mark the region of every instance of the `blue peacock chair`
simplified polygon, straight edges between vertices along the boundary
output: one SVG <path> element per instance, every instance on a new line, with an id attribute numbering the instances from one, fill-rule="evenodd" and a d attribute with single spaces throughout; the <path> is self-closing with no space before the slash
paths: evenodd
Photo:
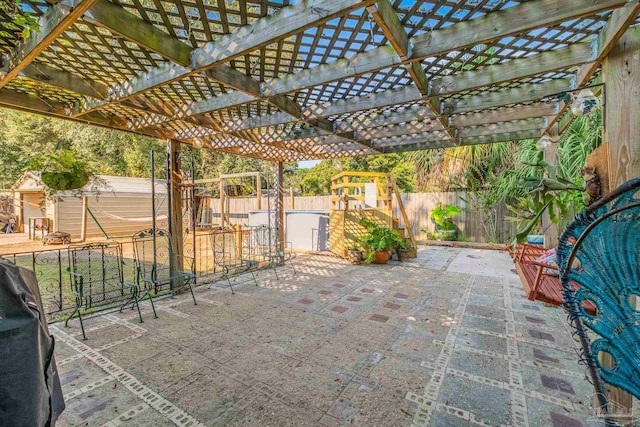
<path id="1" fill-rule="evenodd" d="M 565 307 L 569 313 L 569 319 L 581 343 L 584 361 L 588 367 L 600 408 L 607 408 L 607 398 L 604 382 L 625 390 L 640 399 L 640 305 L 633 305 L 636 298 L 640 304 L 640 178 L 635 178 L 618 187 L 614 192 L 604 197 L 577 216 L 560 238 L 557 255 L 563 289 Z M 599 358 L 602 352 L 609 354 L 615 363 L 604 367 Z M 593 302 L 597 309 L 595 314 L 586 313 L 583 304 L 586 300 Z"/>

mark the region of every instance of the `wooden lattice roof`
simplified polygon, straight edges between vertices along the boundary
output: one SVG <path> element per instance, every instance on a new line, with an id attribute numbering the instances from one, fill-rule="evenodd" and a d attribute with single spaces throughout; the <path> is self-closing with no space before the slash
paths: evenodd
<path id="1" fill-rule="evenodd" d="M 19 29 L 0 11 L 0 53 L 4 56 L 0 85 L 0 105 L 198 145 L 228 152 L 267 159 L 289 161 L 405 151 L 539 137 L 543 131 L 554 132 L 563 126 L 565 108 L 557 102 L 557 94 L 588 85 L 612 46 L 629 26 L 638 24 L 639 1 L 615 0 L 132 0 L 22 0 L 22 7 L 40 18 L 41 31 L 24 41 L 18 38 Z"/>

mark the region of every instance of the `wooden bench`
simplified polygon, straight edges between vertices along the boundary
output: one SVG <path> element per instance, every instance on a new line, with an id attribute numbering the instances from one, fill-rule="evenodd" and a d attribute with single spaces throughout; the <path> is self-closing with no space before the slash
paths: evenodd
<path id="1" fill-rule="evenodd" d="M 538 245 L 522 244 L 517 246 L 514 256 L 514 262 L 519 276 L 528 299 L 533 301 L 536 300 L 555 306 L 561 306 L 564 302 L 563 289 L 559 277 L 545 273 L 545 269 L 559 271 L 557 266 L 535 261 L 546 252 L 543 247 Z M 596 306 L 589 302 L 585 302 L 584 307 L 587 312 L 591 314 L 595 314 Z"/>
<path id="2" fill-rule="evenodd" d="M 515 253 L 508 244 L 507 246 L 510 254 L 514 262 L 521 261 L 532 261 L 540 257 L 546 251 L 542 245 L 531 244 L 525 243 L 521 243 L 516 246 Z"/>

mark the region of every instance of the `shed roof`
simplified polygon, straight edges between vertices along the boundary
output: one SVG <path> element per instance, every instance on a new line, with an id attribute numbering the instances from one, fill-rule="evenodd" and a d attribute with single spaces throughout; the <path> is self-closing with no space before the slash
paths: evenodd
<path id="1" fill-rule="evenodd" d="M 567 122 L 566 109 L 557 95 L 589 85 L 609 51 L 629 26 L 638 24 L 639 2 L 626 0 L 162 0 L 22 0 L 22 8 L 40 17 L 42 30 L 27 40 L 19 40 L 6 15 L 0 17 L 0 52 L 6 55 L 4 73 L 0 75 L 0 105 L 178 141 L 263 159 L 288 161 L 404 151 L 537 137 L 544 131 L 561 130 Z"/>
<path id="2" fill-rule="evenodd" d="M 92 184 L 88 184 L 80 190 L 85 194 L 95 194 L 97 193 L 106 194 L 110 193 L 115 194 L 129 193 L 140 194 L 151 194 L 151 178 L 124 177 L 116 176 L 98 175 L 96 181 L 97 185 Z M 12 187 L 13 190 L 18 192 L 25 191 L 43 191 L 46 186 L 41 182 L 39 172 L 26 172 L 20 177 Z M 165 185 L 161 185 L 164 181 L 156 180 L 156 194 L 167 194 L 167 189 Z M 71 194 L 74 192 L 59 192 L 60 195 L 66 195 Z"/>

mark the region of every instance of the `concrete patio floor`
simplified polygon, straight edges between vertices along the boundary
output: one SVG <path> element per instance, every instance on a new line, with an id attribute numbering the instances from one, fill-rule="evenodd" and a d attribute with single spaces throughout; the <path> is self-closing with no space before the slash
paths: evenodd
<path id="1" fill-rule="evenodd" d="M 133 312 L 95 316 L 86 322 L 88 341 L 82 341 L 77 320 L 66 329 L 61 323 L 51 327 L 57 339 L 56 354 L 67 405 L 59 425 L 158 426 L 168 425 L 299 426 L 307 425 L 430 426 L 578 426 L 587 425 L 592 388 L 584 376 L 562 310 L 527 301 L 508 255 L 504 252 L 422 246 L 418 258 L 407 264 L 394 262 L 384 266 L 352 266 L 335 257 L 303 256 L 296 260 L 297 275 L 284 268 L 278 281 L 271 271 L 259 273 L 260 288 L 248 283 L 237 286 L 235 296 L 226 287 L 197 288 L 197 307 L 186 295 L 157 302 L 159 319 L 152 318 L 147 301 L 143 305 L 145 322 L 139 325 Z"/>

